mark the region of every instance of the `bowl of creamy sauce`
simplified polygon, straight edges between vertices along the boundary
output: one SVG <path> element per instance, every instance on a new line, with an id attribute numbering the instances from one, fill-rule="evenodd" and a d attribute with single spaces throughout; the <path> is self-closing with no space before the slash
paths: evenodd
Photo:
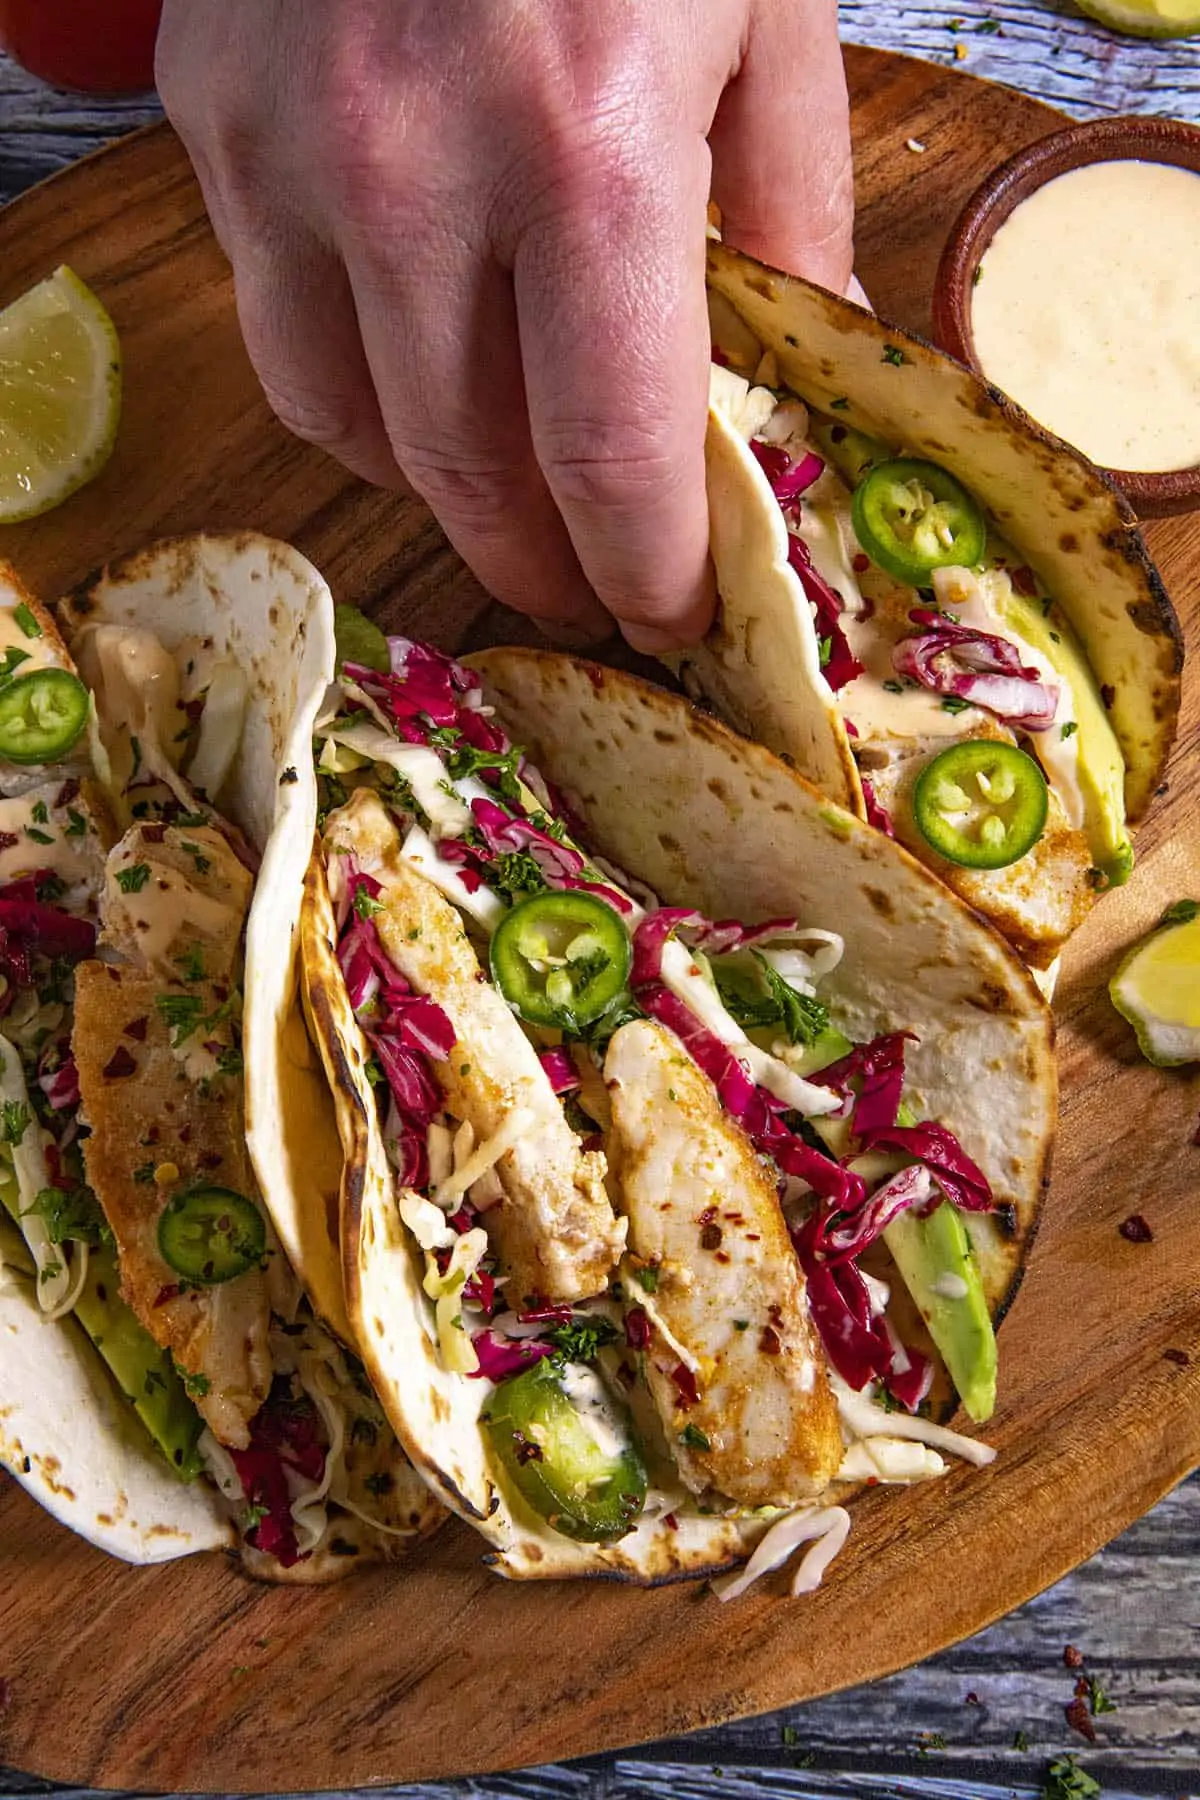
<path id="1" fill-rule="evenodd" d="M 971 197 L 951 233 L 939 267 L 934 298 L 934 332 L 943 347 L 968 364 L 1050 431 L 1106 470 L 1145 516 L 1200 508 L 1200 129 L 1180 122 L 1138 117 L 1100 120 L 1058 131 L 1026 148 L 996 170 Z"/>

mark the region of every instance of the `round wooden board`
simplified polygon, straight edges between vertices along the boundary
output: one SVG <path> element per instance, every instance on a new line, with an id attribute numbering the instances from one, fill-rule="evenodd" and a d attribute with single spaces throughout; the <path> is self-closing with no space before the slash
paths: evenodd
<path id="1" fill-rule="evenodd" d="M 1200 1459 L 1200 1150 L 1191 1143 L 1200 1095 L 1193 1080 L 1147 1068 L 1103 993 L 1115 953 L 1177 896 L 1200 891 L 1193 799 L 1197 710 L 1190 693 L 1172 783 L 1139 840 L 1140 867 L 1131 885 L 1105 902 L 1070 952 L 1060 991 L 1062 1126 L 1054 1182 L 1030 1271 L 1002 1336 L 1002 1407 L 990 1433 L 999 1461 L 911 1493 L 876 1494 L 855 1507 L 853 1539 L 817 1597 L 791 1604 L 757 1593 L 728 1609 L 694 1587 L 649 1594 L 600 1584 L 507 1586 L 480 1567 L 478 1541 L 453 1525 L 412 1568 L 313 1591 L 258 1588 L 219 1558 L 132 1572 L 70 1538 L 9 1483 L 0 1494 L 0 1668 L 11 1702 L 0 1716 L 0 1761 L 72 1783 L 131 1789 L 261 1791 L 403 1782 L 566 1758 L 765 1710 L 886 1673 L 970 1634 L 1054 1581 L 1142 1512 Z M 163 532 L 251 525 L 293 540 L 326 572 L 337 594 L 449 648 L 530 637 L 529 629 L 486 601 L 420 507 L 369 491 L 276 427 L 260 397 L 238 339 L 230 286 L 182 152 L 166 129 L 153 129 L 71 170 L 0 216 L 0 304 L 65 259 L 100 290 L 126 349 L 126 411 L 116 456 L 104 477 L 49 519 L 4 533 L 0 546 L 50 596 L 107 557 Z M 881 312 L 926 331 L 931 273 L 953 213 L 988 167 L 1061 122 L 1051 109 L 958 73 L 876 52 L 848 50 L 858 152 L 860 273 Z M 1200 564 L 1200 518 L 1156 524 L 1148 535 L 1187 624 Z M 1116 1228 L 1133 1211 L 1153 1222 L 1155 1242 L 1132 1246 Z"/>

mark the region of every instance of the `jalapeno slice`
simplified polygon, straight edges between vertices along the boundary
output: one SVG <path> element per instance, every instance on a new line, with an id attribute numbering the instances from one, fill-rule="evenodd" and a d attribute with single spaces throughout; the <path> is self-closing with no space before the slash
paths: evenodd
<path id="1" fill-rule="evenodd" d="M 163 1257 L 173 1271 L 191 1283 L 204 1286 L 222 1284 L 261 1264 L 267 1246 L 263 1214 L 253 1202 L 234 1190 L 218 1187 L 197 1187 L 174 1195 L 160 1217 L 158 1228 L 158 1246 Z"/>
<path id="2" fill-rule="evenodd" d="M 88 690 L 74 674 L 61 668 L 44 668 L 16 677 L 0 688 L 0 758 L 17 764 L 41 764 L 58 760 L 69 752 L 85 728 L 89 707 Z"/>
<path id="3" fill-rule="evenodd" d="M 1003 741 L 975 739 L 944 749 L 924 768 L 914 788 L 913 813 L 919 832 L 936 852 L 955 864 L 968 868 L 993 869 L 1003 868 L 1025 856 L 1041 836 L 1047 819 L 1048 793 L 1046 780 L 1037 762 L 1025 752 Z"/>
<path id="4" fill-rule="evenodd" d="M 897 580 L 913 586 L 924 585 L 935 568 L 950 566 L 972 566 L 982 558 L 986 543 L 986 526 L 982 511 L 972 496 L 950 473 L 935 464 L 917 459 L 897 459 L 875 466 L 857 488 L 852 499 L 852 522 L 861 547 L 878 566 Z"/>
<path id="5" fill-rule="evenodd" d="M 499 924 L 490 943 L 491 974 L 504 997 L 524 1021 L 571 1030 L 595 1021 L 626 986 L 632 959 L 631 939 L 619 914 L 605 902 L 584 892 L 546 891 L 516 904 Z"/>
<path id="6" fill-rule="evenodd" d="M 648 1476 L 626 1414 L 614 1404 L 604 1410 L 612 1413 L 619 1431 L 611 1431 L 613 1419 L 605 1418 L 603 1428 L 593 1433 L 570 1397 L 553 1359 L 544 1359 L 498 1386 L 482 1417 L 488 1439 L 505 1472 L 527 1503 L 557 1532 L 581 1542 L 604 1542 L 621 1538 L 633 1528 L 645 1505 Z M 612 1448 L 602 1440 L 611 1435 L 614 1440 Z M 600 1379 L 582 1370 L 591 1383 Z"/>

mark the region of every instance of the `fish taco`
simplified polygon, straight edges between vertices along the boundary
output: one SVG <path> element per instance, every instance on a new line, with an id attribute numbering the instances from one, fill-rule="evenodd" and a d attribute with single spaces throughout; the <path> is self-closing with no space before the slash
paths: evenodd
<path id="1" fill-rule="evenodd" d="M 0 596 L 0 953 L 4 970 L 0 1033 L 0 1316 L 0 1460 L 57 1517 L 104 1550 L 139 1563 L 230 1545 L 264 1579 L 322 1580 L 410 1547 L 441 1515 L 399 1447 L 351 1345 L 304 1295 L 263 1204 L 300 1178 L 311 1208 L 323 1203 L 322 1180 L 337 1182 L 337 1137 L 319 1067 L 308 1059 L 308 1142 L 326 1132 L 334 1150 L 299 1175 L 280 1143 L 278 1026 L 292 1010 L 296 914 L 311 840 L 313 782 L 307 738 L 331 663 L 330 600 L 320 576 L 289 547 L 247 534 L 166 542 L 109 567 L 59 605 L 57 622 L 10 578 Z"/>
<path id="2" fill-rule="evenodd" d="M 950 359 L 841 298 L 710 242 L 708 275 L 714 348 L 706 458 L 712 551 L 721 602 L 705 643 L 669 660 L 692 694 L 703 695 L 731 725 L 784 756 L 828 794 L 899 840 L 1007 935 L 1032 967 L 1045 971 L 1104 889 L 1127 879 L 1134 860 L 1129 828 L 1142 818 L 1160 781 L 1178 717 L 1182 645 L 1177 621 L 1124 500 L 1087 462 Z"/>
<path id="3" fill-rule="evenodd" d="M 974 1421 L 989 1417 L 996 1392 L 995 1324 L 1012 1295 L 1035 1225 L 1056 1110 L 1051 1021 L 1028 973 L 1001 938 L 909 856 L 776 760 L 660 688 L 563 656 L 500 649 L 463 664 L 340 609 L 340 671 L 313 730 L 321 809 L 300 923 L 305 1009 L 333 1090 L 345 1154 L 340 1239 L 347 1310 L 364 1362 L 399 1437 L 436 1495 L 483 1534 L 499 1572 L 517 1578 L 598 1574 L 649 1582 L 713 1572 L 752 1557 L 733 1590 L 811 1541 L 795 1583 L 812 1586 L 850 1525 L 840 1501 L 862 1481 L 906 1483 L 945 1474 L 948 1456 L 984 1463 L 992 1452 L 944 1424 L 958 1395 Z"/>

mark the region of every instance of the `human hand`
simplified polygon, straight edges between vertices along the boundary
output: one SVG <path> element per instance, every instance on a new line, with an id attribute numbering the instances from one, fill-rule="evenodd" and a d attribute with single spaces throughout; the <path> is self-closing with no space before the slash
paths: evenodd
<path id="1" fill-rule="evenodd" d="M 242 332 L 270 404 L 284 423 L 370 481 L 416 488 L 480 580 L 499 599 L 550 624 L 600 635 L 615 617 L 634 646 L 653 652 L 696 639 L 711 618 L 703 450 L 709 353 L 704 287 L 705 208 L 711 186 L 728 242 L 841 291 L 850 275 L 852 196 L 846 97 L 833 0 L 236 0 L 166 0 L 158 47 L 158 90 L 192 157 L 217 235 L 233 265 Z"/>

